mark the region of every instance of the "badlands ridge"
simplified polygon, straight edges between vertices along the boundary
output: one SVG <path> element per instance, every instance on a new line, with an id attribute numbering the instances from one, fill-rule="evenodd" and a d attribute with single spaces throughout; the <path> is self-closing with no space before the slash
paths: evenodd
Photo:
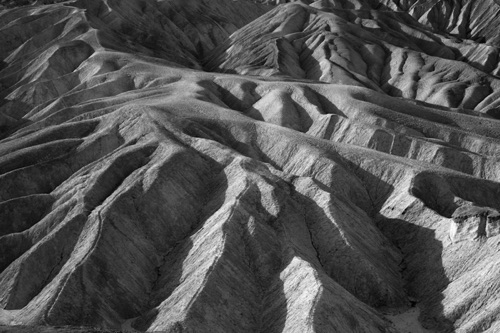
<path id="1" fill-rule="evenodd" d="M 500 332 L 500 223 L 474 215 L 453 220 L 454 212 L 476 206 L 494 212 L 500 208 L 500 6 L 494 0 L 344 0 L 300 1 L 276 5 L 276 1 L 216 0 L 80 0 L 63 2 L 39 1 L 29 6 L 7 6 L 0 10 L 0 325 L 82 326 L 129 331 L 202 332 Z M 418 326 L 401 328 L 395 316 L 418 308 Z"/>

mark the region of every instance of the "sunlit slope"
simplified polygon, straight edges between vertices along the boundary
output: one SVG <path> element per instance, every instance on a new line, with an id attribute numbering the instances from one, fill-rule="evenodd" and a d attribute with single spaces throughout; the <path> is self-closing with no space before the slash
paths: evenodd
<path id="1" fill-rule="evenodd" d="M 471 237 L 454 241 L 449 232 L 457 226 L 450 217 L 457 207 L 473 203 L 499 209 L 500 135 L 495 109 L 498 80 L 495 67 L 480 54 L 459 57 L 450 44 L 459 42 L 406 14 L 389 8 L 340 6 L 336 2 L 294 3 L 275 7 L 242 1 L 93 1 L 16 8 L 0 12 L 1 63 L 0 161 L 0 324 L 78 325 L 142 331 L 203 332 L 397 332 L 385 313 L 420 307 L 420 323 L 429 330 L 467 332 L 498 331 L 499 238 L 494 231 L 474 240 L 475 221 L 470 220 Z"/>

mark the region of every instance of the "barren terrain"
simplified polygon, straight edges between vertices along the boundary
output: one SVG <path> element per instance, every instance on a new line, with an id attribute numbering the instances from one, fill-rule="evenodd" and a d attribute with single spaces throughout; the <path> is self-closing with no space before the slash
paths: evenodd
<path id="1" fill-rule="evenodd" d="M 29 326 L 66 326 L 129 331 L 198 332 L 500 332 L 500 222 L 483 223 L 473 216 L 460 222 L 451 218 L 457 208 L 471 205 L 500 210 L 500 33 L 500 6 L 494 0 L 342 0 L 300 1 L 275 5 L 276 1 L 214 0 L 76 0 L 70 1 L 39 1 L 32 5 L 0 7 L 0 326 L 0 330 L 29 331 Z"/>

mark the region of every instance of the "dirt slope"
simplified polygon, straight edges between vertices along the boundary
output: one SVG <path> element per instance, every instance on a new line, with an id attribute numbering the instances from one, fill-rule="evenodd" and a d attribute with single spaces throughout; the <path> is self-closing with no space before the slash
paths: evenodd
<path id="1" fill-rule="evenodd" d="M 279 5 L 227 0 L 212 1 L 81 0 L 0 10 L 0 325 L 84 326 L 104 329 L 179 332 L 406 332 L 497 332 L 500 328 L 498 222 L 491 222 L 483 234 L 479 219 L 471 218 L 458 225 L 451 217 L 457 207 L 470 204 L 500 209 L 500 138 L 498 36 L 489 28 L 497 19 L 497 3 L 464 12 L 472 2 L 358 1 L 300 1 Z"/>

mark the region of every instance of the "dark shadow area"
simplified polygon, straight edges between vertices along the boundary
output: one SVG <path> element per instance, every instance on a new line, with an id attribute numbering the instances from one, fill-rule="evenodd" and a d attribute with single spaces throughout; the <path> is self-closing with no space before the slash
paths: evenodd
<path id="1" fill-rule="evenodd" d="M 49 212 L 54 201 L 54 197 L 50 194 L 35 194 L 32 195 L 20 197 L 5 201 L 0 202 L 0 236 L 2 236 L 13 233 L 18 233 L 28 229 L 38 221 L 40 220 Z"/>
<path id="2" fill-rule="evenodd" d="M 344 118 L 348 118 L 339 108 L 326 97 L 319 93 L 316 93 L 316 96 L 319 103 L 318 107 L 324 112 L 330 114 L 338 115 L 344 117 Z"/>
<path id="3" fill-rule="evenodd" d="M 438 150 L 439 156 L 436 156 L 438 160 L 441 160 L 441 163 L 437 163 L 437 164 L 449 169 L 454 170 L 468 174 L 473 175 L 474 173 L 474 163 L 471 157 L 465 153 L 460 152 L 461 149 L 456 149 L 452 146 L 451 148 L 443 147 Z M 447 145 L 445 143 L 443 146 Z"/>
<path id="4" fill-rule="evenodd" d="M 256 225 L 250 233 L 250 224 L 239 226 L 242 233 L 241 237 L 243 241 L 240 246 L 244 246 L 246 258 L 241 259 L 249 262 L 249 269 L 253 271 L 255 280 L 260 290 L 260 308 L 256 311 L 261 318 L 256 323 L 261 332 L 283 332 L 284 330 L 289 309 L 288 301 L 285 295 L 285 286 L 280 274 L 289 264 L 294 257 L 286 243 L 286 233 L 284 224 L 288 220 L 270 214 L 262 205 L 263 200 L 261 190 L 253 183 L 246 192 L 253 194 L 250 206 L 256 210 L 251 215 L 260 218 L 255 220 Z M 224 229 L 229 231 L 235 227 L 228 226 Z M 279 206 L 283 207 L 287 204 L 280 201 Z M 283 196 L 281 201 L 287 201 Z"/>
<path id="5" fill-rule="evenodd" d="M 271 159 L 258 147 L 254 145 L 240 141 L 232 134 L 230 130 L 222 126 L 214 127 L 214 124 L 209 121 L 198 120 L 199 124 L 192 123 L 183 129 L 185 133 L 191 136 L 203 138 L 215 141 L 237 151 L 240 154 L 249 158 L 257 160 L 271 165 L 276 169 L 282 171 L 281 167 L 278 165 Z"/>
<path id="6" fill-rule="evenodd" d="M 26 103 L 17 100 L 15 101 L 11 101 L 1 98 L 0 101 L 0 141 L 6 138 L 18 130 L 32 123 L 32 121 L 23 117 L 25 113 L 29 112 L 31 110 L 31 106 Z M 20 115 L 20 117 L 16 117 L 16 115 Z"/>
<path id="7" fill-rule="evenodd" d="M 371 213 L 367 212 L 369 216 L 374 217 L 379 212 L 383 205 L 390 196 L 394 190 L 393 186 L 382 180 L 378 177 L 360 167 L 360 166 L 348 161 L 346 161 L 349 167 L 351 167 L 346 169 L 351 171 L 361 182 L 364 186 L 371 202 L 372 209 Z"/>
<path id="8" fill-rule="evenodd" d="M 328 216 L 320 205 L 309 197 L 294 190 L 292 197 L 302 204 L 303 218 L 308 228 L 312 246 L 316 252 L 316 256 L 323 270 L 325 277 L 321 278 L 323 274 L 319 274 L 320 279 L 327 285 L 331 283 L 324 278 L 327 276 L 344 288 L 352 295 L 362 302 L 374 308 L 385 307 L 402 307 L 407 305 L 406 295 L 394 293 L 388 296 L 389 292 L 382 287 L 385 283 L 391 283 L 390 279 L 384 280 L 388 276 L 381 275 L 381 271 L 375 272 L 369 266 L 376 266 L 382 262 L 386 268 L 393 266 L 396 262 L 390 263 L 393 258 L 390 254 L 383 258 L 376 256 L 370 257 L 371 253 L 366 252 L 373 245 L 359 245 L 364 242 L 370 243 L 370 235 L 364 235 L 360 237 L 358 233 L 364 233 L 363 231 L 370 230 L 371 226 L 364 229 L 355 230 L 348 228 L 342 230 L 342 224 L 346 221 L 338 222 L 332 221 L 332 217 Z M 331 212 L 334 220 L 353 216 L 346 213 Z M 353 322 L 351 328 L 354 332 L 361 328 L 354 313 L 353 319 L 347 322 Z M 349 320 L 349 310 L 341 314 Z M 323 188 L 325 192 L 332 193 L 335 199 L 335 195 L 331 190 Z M 346 204 L 339 200 L 335 202 L 341 205 Z M 302 257 L 305 261 L 311 261 L 307 257 Z M 358 262 L 356 255 L 362 258 Z M 394 290 L 399 289 L 394 285 Z"/>
<path id="9" fill-rule="evenodd" d="M 443 247 L 441 242 L 435 238 L 435 230 L 415 225 L 401 219 L 389 219 L 379 214 L 377 221 L 377 225 L 384 234 L 395 246 L 399 248 L 403 255 L 403 260 L 400 265 L 402 276 L 406 283 L 405 288 L 409 297 L 417 302 L 421 312 L 419 319 L 425 328 L 436 330 L 440 332 L 453 332 L 453 323 L 444 316 L 444 309 L 442 302 L 444 298 L 443 291 L 450 282 L 444 270 L 442 261 Z"/>
<path id="10" fill-rule="evenodd" d="M 450 219 L 454 211 L 458 208 L 458 204 L 455 201 L 455 195 L 446 180 L 435 174 L 430 172 L 422 172 L 412 178 L 412 183 L 410 187 L 410 193 L 423 202 L 426 207 L 428 207 L 440 215 Z"/>
<path id="11" fill-rule="evenodd" d="M 218 210 L 224 202 L 225 196 L 220 193 L 225 193 L 228 186 L 226 177 L 222 174 L 222 169 L 215 160 L 195 150 L 194 154 L 199 154 L 207 163 L 212 172 L 218 176 L 207 183 L 204 188 L 209 192 L 205 193 L 199 193 L 200 200 L 203 200 L 202 208 L 198 213 L 197 219 L 192 225 L 191 229 L 185 234 L 170 248 L 159 255 L 163 258 L 160 263 L 155 269 L 155 277 L 151 284 L 151 288 L 149 294 L 145 296 L 145 304 L 138 317 L 131 319 L 131 327 L 138 330 L 143 331 L 148 330 L 159 314 L 158 306 L 169 297 L 182 282 L 181 278 L 184 268 L 184 263 L 187 259 L 193 246 L 191 237 L 202 228 L 206 219 Z M 184 327 L 181 323 L 175 323 L 180 333 Z"/>
<path id="12" fill-rule="evenodd" d="M 159 314 L 158 306 L 171 295 L 180 284 L 183 270 L 183 265 L 193 245 L 189 235 L 177 243 L 173 249 L 163 255 L 163 262 L 155 269 L 156 277 L 151 283 L 151 290 L 149 295 L 145 295 L 145 299 L 150 299 L 146 303 L 145 307 L 139 311 L 140 315 L 136 318 L 131 320 L 131 327 L 142 332 L 148 330 Z"/>
<path id="13" fill-rule="evenodd" d="M 278 245 L 282 242 L 277 237 L 273 237 L 272 229 L 280 228 L 275 222 L 276 218 L 268 213 L 261 203 L 260 191 L 253 183 L 244 192 L 246 206 L 244 210 L 252 216 L 258 216 L 255 228 L 251 233 L 246 220 L 241 220 L 241 224 L 234 221 L 237 210 L 233 211 L 231 221 L 222 227 L 225 237 L 224 252 L 207 274 L 213 275 L 209 283 L 213 284 L 214 279 L 219 283 L 224 284 L 223 274 L 219 273 L 233 265 L 225 266 L 227 261 L 235 261 L 231 257 L 240 251 L 245 253 L 246 258 L 236 258 L 244 265 L 249 265 L 249 271 L 253 272 L 253 279 L 257 282 L 262 294 L 254 296 L 260 301 L 255 308 L 250 309 L 251 313 L 245 312 L 245 308 L 238 308 L 238 304 L 223 304 L 229 306 L 236 312 L 240 312 L 243 320 L 255 320 L 255 332 L 264 328 L 264 332 L 283 332 L 287 311 L 287 301 L 284 295 L 284 287 L 279 275 L 283 266 L 281 255 L 283 251 Z M 133 328 L 142 331 L 148 330 L 160 313 L 157 307 L 170 296 L 181 285 L 185 262 L 188 258 L 193 247 L 192 236 L 202 229 L 209 218 L 220 209 L 226 200 L 229 184 L 221 163 L 198 151 L 194 151 L 206 161 L 211 168 L 210 172 L 213 176 L 206 185 L 207 192 L 202 195 L 203 199 L 197 221 L 193 224 L 193 228 L 169 250 L 163 254 L 163 261 L 156 269 L 157 278 L 153 281 L 148 303 L 140 316 L 131 320 Z M 211 314 L 189 309 L 186 319 L 174 323 L 172 329 L 176 332 L 182 332 L 190 329 L 190 319 L 197 323 L 213 321 L 213 318 L 199 317 Z M 214 140 L 221 139 L 204 126 L 196 123 L 191 123 L 188 127 L 184 128 L 184 132 L 192 137 Z M 213 313 L 221 303 L 222 299 L 214 299 L 212 305 L 207 305 Z M 225 323 L 236 322 L 239 318 L 232 318 L 228 320 L 226 315 Z M 221 285 L 220 289 L 232 290 L 230 285 Z M 203 292 L 191 301 L 208 296 Z M 265 242 L 260 242 L 255 238 L 264 238 Z M 253 205 L 247 204 L 250 199 Z M 215 290 L 215 295 L 221 291 Z M 220 143 L 227 145 L 226 141 Z M 221 315 L 221 321 L 225 316 Z"/>
<path id="14" fill-rule="evenodd" d="M 442 242 L 436 239 L 434 230 L 411 223 L 402 219 L 390 219 L 378 213 L 386 201 L 394 190 L 392 185 L 361 168 L 357 168 L 353 172 L 364 182 L 374 207 L 374 213 L 373 217 L 379 229 L 401 252 L 404 260 L 400 263 L 401 274 L 404 281 L 407 294 L 410 299 L 416 299 L 421 310 L 420 320 L 424 327 L 430 329 L 436 329 L 440 332 L 453 332 L 453 324 L 444 315 L 444 309 L 441 303 L 444 298 L 442 292 L 450 282 L 446 275 L 442 261 L 443 249 Z M 414 180 L 418 189 L 412 188 L 411 193 L 421 200 L 426 197 L 431 199 L 423 203 L 444 217 L 450 217 L 457 205 L 452 201 L 454 195 L 442 196 L 445 189 L 441 188 L 442 184 L 429 181 L 426 176 L 424 181 Z M 415 194 L 426 194 L 421 196 Z"/>
<path id="15" fill-rule="evenodd" d="M 232 92 L 220 85 L 210 82 L 203 82 L 199 84 L 204 87 L 216 95 L 221 102 L 230 109 L 238 111 L 251 118 L 260 121 L 265 121 L 258 110 L 252 106 L 265 96 L 261 96 L 256 92 L 257 84 L 251 81 L 242 82 L 238 88 L 242 93 L 242 98 L 237 96 Z M 309 103 L 325 113 L 339 115 L 346 117 L 344 113 L 341 111 L 327 98 L 308 87 L 301 87 L 298 89 L 304 89 L 304 96 Z M 299 127 L 301 132 L 306 132 L 313 123 L 313 120 L 307 111 L 296 101 L 288 94 L 290 101 L 294 106 L 297 112 L 298 123 L 293 124 Z M 298 129 L 294 127 L 293 129 Z"/>
<path id="16" fill-rule="evenodd" d="M 208 83 L 203 82 L 202 86 L 211 91 L 215 93 L 220 100 L 229 108 L 240 112 L 244 114 L 248 113 L 253 109 L 252 107 L 261 97 L 256 91 L 257 85 L 255 82 L 249 81 L 245 81 L 238 86 L 238 88 L 242 94 L 242 98 L 237 96 L 226 88 L 214 82 L 212 84 L 216 85 L 217 91 L 213 91 L 212 86 L 207 86 L 213 82 Z"/>
<path id="17" fill-rule="evenodd" d="M 450 173 L 445 176 L 446 181 L 449 185 L 450 190 L 458 197 L 474 203 L 475 205 L 500 209 L 500 203 L 498 199 L 500 196 L 500 185 L 498 182 L 490 180 L 477 178 L 473 178 L 467 175 L 455 174 Z"/>
<path id="18" fill-rule="evenodd" d="M 37 194 L 13 199 L 6 201 L 0 202 L 0 274 L 15 260 L 28 250 L 33 244 L 33 240 L 26 231 L 43 218 L 49 212 L 54 199 L 50 194 Z"/>
<path id="19" fill-rule="evenodd" d="M 494 107 L 489 109 L 485 111 L 485 113 L 490 116 L 496 119 L 500 120 L 500 107 Z"/>
<path id="20" fill-rule="evenodd" d="M 403 279 L 407 280 L 406 284 L 409 295 L 419 300 L 423 310 L 423 323 L 428 327 L 442 327 L 446 329 L 450 326 L 443 314 L 443 308 L 441 304 L 443 297 L 441 292 L 449 282 L 444 271 L 441 258 L 442 252 L 442 243 L 435 239 L 433 230 L 421 227 L 402 220 L 382 220 L 379 226 L 381 230 L 394 244 L 400 248 L 405 258 L 403 265 L 410 266 L 410 271 L 402 273 Z M 283 197 L 279 203 L 279 207 L 287 207 L 287 212 L 274 221 L 272 225 L 280 237 L 285 237 L 282 230 L 287 228 L 286 214 L 299 214 L 303 216 L 303 221 L 310 229 L 313 222 L 309 213 L 302 208 L 308 205 L 319 212 L 315 219 L 329 219 L 315 202 L 299 193 L 294 191 L 292 198 L 301 204 L 295 212 L 290 211 L 290 206 Z M 378 216 L 377 213 L 394 190 L 393 186 L 383 181 L 379 177 L 359 168 L 355 168 L 354 172 L 365 185 L 372 199 L 374 207 L 374 216 Z M 345 281 L 335 279 L 335 275 L 328 275 L 341 285 L 348 287 L 349 291 L 359 299 L 375 307 L 387 305 L 377 302 L 380 295 L 372 294 L 367 298 L 358 295 L 357 291 L 346 285 Z M 304 254 L 300 248 L 292 245 L 288 245 L 290 253 L 283 257 L 281 267 L 285 268 L 296 255 L 304 260 L 310 262 L 311 258 Z M 317 307 L 323 309 L 315 314 L 315 326 L 327 316 L 328 304 L 323 304 Z M 320 265 L 324 265 L 320 259 L 320 246 L 311 234 L 311 245 L 316 251 Z M 260 199 L 255 199 L 255 208 L 260 212 L 259 216 L 267 216 L 260 209 Z M 352 324 L 352 329 L 356 330 L 359 324 L 356 318 L 347 320 Z M 294 234 L 286 233 L 286 238 L 282 240 L 289 244 L 297 244 L 289 239 Z M 287 306 L 282 306 L 278 312 L 282 314 L 282 321 L 286 316 Z M 325 276 L 320 278 L 325 285 L 330 284 Z M 419 291 L 420 285 L 425 285 L 426 289 Z M 286 304 L 284 296 L 279 302 Z M 237 146 L 236 142 L 232 142 L 231 147 Z"/>

